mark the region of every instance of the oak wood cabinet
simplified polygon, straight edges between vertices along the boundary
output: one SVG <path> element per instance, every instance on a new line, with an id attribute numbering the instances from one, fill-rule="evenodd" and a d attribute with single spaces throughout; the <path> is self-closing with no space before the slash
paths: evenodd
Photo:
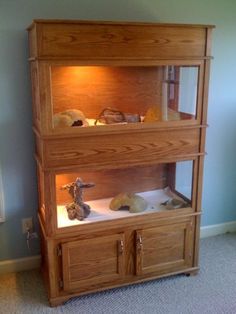
<path id="1" fill-rule="evenodd" d="M 184 222 L 169 225 L 138 230 L 136 232 L 136 274 L 138 275 L 159 274 L 175 270 L 177 271 L 182 269 L 191 267 L 192 257 L 192 225 L 192 221 L 182 221 Z"/>
<path id="2" fill-rule="evenodd" d="M 29 37 L 33 108 L 33 129 L 35 134 L 39 195 L 39 216 L 42 244 L 42 268 L 46 280 L 51 305 L 57 305 L 72 297 L 87 293 L 180 273 L 195 273 L 198 269 L 198 247 L 200 222 L 202 181 L 207 111 L 208 84 L 211 55 L 211 36 L 213 26 L 168 24 L 53 20 L 35 20 L 28 29 Z M 66 207 L 72 200 L 69 193 L 61 188 L 80 176 L 85 182 L 95 182 L 95 187 L 86 191 L 84 195 L 86 203 L 91 207 L 91 214 L 82 221 L 68 219 Z M 134 193 L 144 198 L 148 204 L 145 211 L 131 214 L 128 210 L 113 211 L 109 209 L 110 200 L 121 192 Z M 61 115 L 68 111 L 81 110 L 83 116 L 75 127 L 67 120 L 61 120 Z M 101 118 L 105 107 L 111 107 L 123 120 L 111 123 Z M 124 116 L 139 116 L 138 122 L 128 123 Z M 175 207 L 173 200 L 181 204 Z"/>
<path id="3" fill-rule="evenodd" d="M 64 243 L 61 245 L 62 249 L 63 276 L 64 288 L 65 291 L 71 291 L 85 287 L 89 289 L 90 285 L 96 285 L 118 280 L 123 278 L 124 274 L 124 234 L 113 234 L 108 236 L 103 236 L 90 239 L 81 240 Z"/>

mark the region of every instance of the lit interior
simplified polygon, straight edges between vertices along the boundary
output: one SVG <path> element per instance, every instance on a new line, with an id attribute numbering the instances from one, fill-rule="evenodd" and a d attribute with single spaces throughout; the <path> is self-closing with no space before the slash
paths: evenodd
<path id="1" fill-rule="evenodd" d="M 76 172 L 58 175 L 56 177 L 57 214 L 57 223 L 59 228 L 76 225 L 91 223 L 99 221 L 104 221 L 154 212 L 174 209 L 161 204 L 175 199 L 179 200 L 185 205 L 176 208 L 191 207 L 192 191 L 192 181 L 193 161 L 182 162 L 166 164 L 160 164 L 152 166 L 133 167 L 121 169 L 107 170 L 92 172 Z M 91 210 L 90 214 L 83 220 L 73 219 L 75 220 L 69 220 L 66 205 L 73 203 L 73 199 L 67 190 L 61 188 L 77 179 L 77 177 L 81 177 L 85 183 L 95 183 L 94 187 L 83 190 L 83 201 L 90 206 Z M 142 197 L 147 203 L 147 208 L 140 213 L 131 213 L 127 210 L 111 210 L 109 207 L 111 200 L 120 193 L 133 193 Z"/>
<path id="2" fill-rule="evenodd" d="M 94 126 L 96 120 L 98 120 L 96 125 L 107 124 L 107 120 L 99 119 L 103 110 L 109 107 L 118 111 L 124 114 L 138 115 L 140 118 L 139 122 L 154 122 L 164 120 L 171 120 L 194 119 L 196 115 L 197 90 L 198 78 L 198 67 L 176 66 L 122 66 L 118 67 L 100 66 L 51 66 L 51 73 L 52 101 L 53 122 L 55 128 L 58 127 L 54 119 L 55 115 L 62 114 L 69 110 L 81 110 L 86 120 L 83 126 Z M 66 121 L 64 126 L 67 126 Z"/>

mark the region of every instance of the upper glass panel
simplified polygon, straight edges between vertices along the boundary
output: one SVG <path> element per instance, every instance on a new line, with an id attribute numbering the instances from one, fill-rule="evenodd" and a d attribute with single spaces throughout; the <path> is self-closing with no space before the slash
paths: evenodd
<path id="1" fill-rule="evenodd" d="M 53 128 L 86 127 L 97 125 L 136 123 L 145 123 L 165 121 L 192 120 L 196 119 L 197 105 L 197 96 L 199 69 L 199 66 L 119 66 L 115 67 L 111 66 L 51 66 L 51 80 L 53 124 Z"/>

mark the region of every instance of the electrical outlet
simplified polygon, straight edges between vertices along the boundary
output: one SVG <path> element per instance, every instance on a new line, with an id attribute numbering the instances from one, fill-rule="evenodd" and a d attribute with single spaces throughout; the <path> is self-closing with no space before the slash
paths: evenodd
<path id="1" fill-rule="evenodd" d="M 38 234 L 35 232 L 31 232 L 30 235 L 30 239 L 34 239 L 38 238 Z"/>
<path id="2" fill-rule="evenodd" d="M 28 232 L 30 229 L 31 233 L 33 229 L 33 224 L 32 217 L 28 217 L 30 218 L 26 218 L 22 219 L 22 233 L 24 234 Z"/>

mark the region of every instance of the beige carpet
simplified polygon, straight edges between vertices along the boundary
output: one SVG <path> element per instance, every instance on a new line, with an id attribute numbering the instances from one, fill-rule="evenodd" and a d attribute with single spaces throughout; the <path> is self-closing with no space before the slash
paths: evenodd
<path id="1" fill-rule="evenodd" d="M 182 275 L 152 281 L 142 284 L 134 285 L 72 299 L 62 306 L 55 308 L 50 308 L 48 304 L 46 294 L 39 271 L 38 270 L 13 274 L 8 274 L 0 276 L 0 314 L 42 314 L 47 313 L 110 314 L 146 314 L 193 314 L 197 313 L 206 314 L 236 314 L 236 234 L 228 234 L 209 238 L 201 240 L 200 261 L 201 270 L 197 276 L 189 277 Z"/>

